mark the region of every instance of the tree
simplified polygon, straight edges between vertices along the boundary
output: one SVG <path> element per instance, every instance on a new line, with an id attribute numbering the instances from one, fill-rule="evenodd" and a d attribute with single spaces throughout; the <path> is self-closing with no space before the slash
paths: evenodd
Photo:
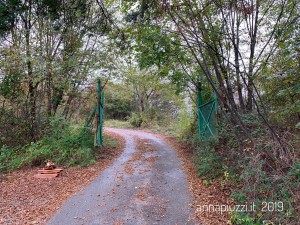
<path id="1" fill-rule="evenodd" d="M 263 98 L 271 110 L 270 114 L 273 119 L 273 122 L 280 122 L 284 127 L 290 126 L 294 127 L 300 119 L 300 97 L 299 72 L 300 55 L 299 54 L 299 16 L 295 22 L 296 23 L 291 24 L 288 31 L 284 36 L 280 35 L 275 35 L 279 40 L 279 44 L 275 53 L 270 59 L 263 69 L 264 75 L 259 80 L 261 83 L 264 90 Z"/>
<path id="2" fill-rule="evenodd" d="M 44 1 L 26 0 L 24 1 L 11 1 L 1 2 L 0 12 L 6 16 L 1 17 L 0 26 L 4 27 L 1 31 L 2 37 L 0 65 L 0 76 L 4 78 L 0 82 L 1 95 L 0 99 L 6 109 L 10 106 L 15 116 L 22 118 L 28 127 L 31 140 L 37 140 L 47 129 L 50 117 L 61 114 L 69 118 L 72 101 L 79 95 L 80 88 L 88 81 L 89 74 L 97 67 L 93 64 L 101 56 L 95 49 L 105 45 L 100 39 L 110 31 L 106 16 L 96 2 L 87 0 L 78 0 L 64 1 L 50 0 Z M 16 106 L 16 100 L 20 103 Z"/>
<path id="3" fill-rule="evenodd" d="M 129 118 L 134 109 L 135 101 L 134 103 L 133 93 L 130 87 L 124 84 L 118 84 L 110 83 L 105 86 L 105 117 L 111 119 L 119 119 L 124 120 Z"/>

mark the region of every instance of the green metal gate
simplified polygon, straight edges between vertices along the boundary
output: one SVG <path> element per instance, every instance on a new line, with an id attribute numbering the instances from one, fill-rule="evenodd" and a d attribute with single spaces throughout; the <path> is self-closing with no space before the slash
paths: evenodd
<path id="1" fill-rule="evenodd" d="M 91 124 L 91 123 L 94 117 L 96 117 L 96 129 L 94 141 L 94 146 L 99 147 L 101 147 L 103 144 L 103 124 L 104 106 L 104 93 L 102 89 L 101 88 L 101 82 L 102 81 L 98 80 L 97 95 L 97 102 L 95 107 L 86 124 L 87 127 L 92 125 Z"/>
<path id="2" fill-rule="evenodd" d="M 215 91 L 213 95 L 209 101 L 205 103 L 202 102 L 202 85 L 200 81 L 198 84 L 198 97 L 197 101 L 198 109 L 198 127 L 199 137 L 202 138 L 217 137 L 216 120 L 215 116 L 217 109 L 217 97 L 215 93 Z"/>

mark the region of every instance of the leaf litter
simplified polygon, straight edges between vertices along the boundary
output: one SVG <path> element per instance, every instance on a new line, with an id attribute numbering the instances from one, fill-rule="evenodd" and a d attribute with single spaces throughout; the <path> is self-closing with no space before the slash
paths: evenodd
<path id="1" fill-rule="evenodd" d="M 3 175 L 0 178 L 0 225 L 6 225 L 45 224 L 56 212 L 63 204 L 70 197 L 83 189 L 88 185 L 122 153 L 125 141 L 124 138 L 111 132 L 105 132 L 114 139 L 117 139 L 120 144 L 117 148 L 113 149 L 106 147 L 103 148 L 103 154 L 110 156 L 99 159 L 94 165 L 83 168 L 79 168 L 73 167 L 64 169 L 60 176 L 52 179 L 41 179 L 33 178 L 39 168 L 26 168 Z"/>

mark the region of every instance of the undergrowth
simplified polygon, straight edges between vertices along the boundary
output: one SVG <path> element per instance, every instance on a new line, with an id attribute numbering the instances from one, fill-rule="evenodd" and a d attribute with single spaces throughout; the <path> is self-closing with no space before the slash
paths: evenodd
<path id="1" fill-rule="evenodd" d="M 222 158 L 216 154 L 215 147 L 214 149 L 215 142 L 214 140 L 210 140 L 206 142 L 202 142 L 201 148 L 199 148 L 197 152 L 197 156 L 194 160 L 194 164 L 195 163 L 198 170 L 198 175 L 208 180 L 212 180 L 216 178 L 220 177 L 223 171 L 223 167 Z"/>
<path id="2" fill-rule="evenodd" d="M 49 129 L 46 135 L 38 141 L 25 146 L 12 148 L 3 145 L 0 151 L 0 172 L 8 172 L 27 166 L 43 166 L 47 160 L 51 160 L 58 165 L 67 167 L 72 166 L 78 166 L 82 167 L 94 163 L 98 158 L 101 151 L 97 148 L 94 148 L 94 136 L 91 129 L 83 126 L 75 126 L 66 121 L 64 118 L 52 118 L 50 124 Z M 118 144 L 106 136 L 104 136 L 104 144 L 116 146 Z"/>
<path id="3" fill-rule="evenodd" d="M 232 211 L 231 214 L 230 224 L 237 225 L 282 224 L 294 225 L 299 224 L 299 214 L 298 203 L 300 199 L 300 165 L 299 158 L 296 157 L 300 150 L 293 148 L 295 141 L 290 138 L 282 138 L 286 147 L 284 153 L 279 147 L 271 138 L 263 127 L 257 116 L 248 114 L 242 116 L 243 121 L 251 132 L 258 144 L 254 147 L 248 139 L 242 136 L 239 127 L 230 125 L 230 122 L 224 118 L 220 118 L 218 128 L 219 134 L 218 139 L 200 140 L 195 141 L 198 151 L 194 161 L 198 169 L 198 173 L 208 184 L 217 179 L 221 180 L 221 184 L 230 186 L 231 190 L 231 197 L 236 205 L 248 205 L 255 204 L 255 210 L 250 211 Z"/>

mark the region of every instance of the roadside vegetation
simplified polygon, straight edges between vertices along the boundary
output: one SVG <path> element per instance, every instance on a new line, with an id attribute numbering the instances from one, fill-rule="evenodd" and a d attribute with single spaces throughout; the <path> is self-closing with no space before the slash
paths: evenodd
<path id="1" fill-rule="evenodd" d="M 94 135 L 91 128 L 75 125 L 68 122 L 62 117 L 55 117 L 50 120 L 49 132 L 39 140 L 23 146 L 10 147 L 6 145 L 3 145 L 0 150 L 0 172 L 10 172 L 16 169 L 27 167 L 31 167 L 44 166 L 48 159 L 56 163 L 57 165 L 66 167 L 75 166 L 83 167 L 84 166 L 90 165 L 96 162 L 98 158 L 103 157 L 102 152 L 100 148 L 94 148 Z M 106 135 L 104 136 L 105 147 L 117 148 L 119 144 L 118 141 L 113 139 Z"/>

